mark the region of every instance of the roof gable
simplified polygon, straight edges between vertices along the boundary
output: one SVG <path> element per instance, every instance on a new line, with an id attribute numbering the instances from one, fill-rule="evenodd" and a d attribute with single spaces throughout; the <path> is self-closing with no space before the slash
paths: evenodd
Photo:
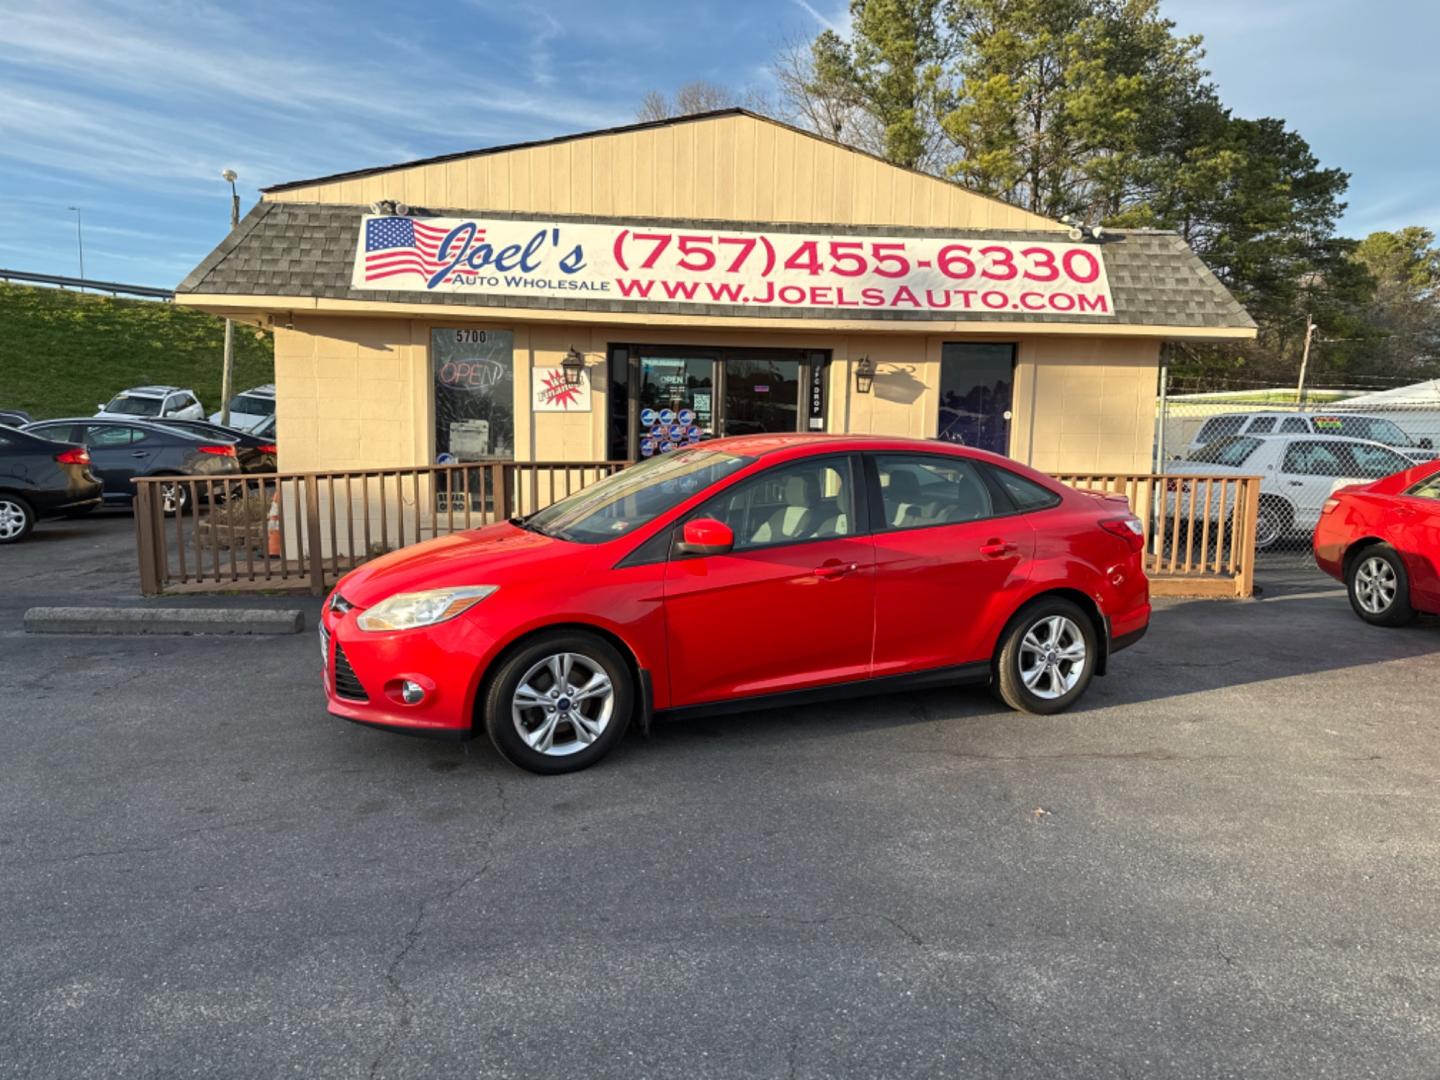
<path id="1" fill-rule="evenodd" d="M 358 204 L 391 198 L 415 205 L 526 213 L 982 229 L 1016 229 L 1064 232 L 1056 222 L 926 173 L 900 167 L 869 154 L 742 109 L 731 109 L 532 142 L 477 150 L 273 186 L 264 190 L 265 201 Z"/>

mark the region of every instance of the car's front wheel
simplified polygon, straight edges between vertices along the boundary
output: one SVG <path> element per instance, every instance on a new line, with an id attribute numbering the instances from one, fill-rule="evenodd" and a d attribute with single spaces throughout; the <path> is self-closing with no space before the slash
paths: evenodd
<path id="1" fill-rule="evenodd" d="M 1076 604 L 1061 597 L 1044 598 L 1024 609 L 1008 626 L 995 661 L 994 686 L 1001 699 L 1015 710 L 1037 714 L 1053 714 L 1065 710 L 1083 694 L 1095 673 L 1099 644 L 1093 622 Z"/>
<path id="2" fill-rule="evenodd" d="M 629 722 L 635 696 L 629 667 L 615 648 L 601 637 L 580 631 L 558 631 L 538 635 L 506 658 L 490 681 L 484 704 L 484 720 L 488 736 L 501 755 L 515 765 L 536 773 L 553 774 L 580 770 L 600 761 L 619 742 Z"/>
<path id="3" fill-rule="evenodd" d="M 0 494 L 0 544 L 17 542 L 25 537 L 33 528 L 35 517 L 33 510 L 25 500 L 16 495 Z"/>
<path id="4" fill-rule="evenodd" d="M 1405 625 L 1414 619 L 1415 613 L 1410 603 L 1408 576 L 1399 552 L 1388 544 L 1376 544 L 1364 549 L 1350 561 L 1346 584 L 1352 608 L 1365 621 L 1375 625 L 1393 627 Z"/>

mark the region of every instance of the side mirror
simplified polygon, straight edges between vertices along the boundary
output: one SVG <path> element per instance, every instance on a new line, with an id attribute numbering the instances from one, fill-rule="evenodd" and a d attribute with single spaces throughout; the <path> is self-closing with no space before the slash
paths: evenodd
<path id="1" fill-rule="evenodd" d="M 683 528 L 681 541 L 676 548 L 680 554 L 708 556 L 724 554 L 732 550 L 734 545 L 734 534 L 730 527 L 719 521 L 708 518 L 698 518 L 686 522 Z"/>

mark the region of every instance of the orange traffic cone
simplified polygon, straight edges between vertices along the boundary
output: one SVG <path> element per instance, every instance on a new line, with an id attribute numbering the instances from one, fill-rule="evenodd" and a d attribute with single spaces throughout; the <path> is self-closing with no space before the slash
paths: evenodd
<path id="1" fill-rule="evenodd" d="M 279 557 L 282 553 L 281 538 L 281 520 L 279 494 L 278 489 L 272 500 L 272 504 L 267 517 L 267 552 L 270 557 Z"/>

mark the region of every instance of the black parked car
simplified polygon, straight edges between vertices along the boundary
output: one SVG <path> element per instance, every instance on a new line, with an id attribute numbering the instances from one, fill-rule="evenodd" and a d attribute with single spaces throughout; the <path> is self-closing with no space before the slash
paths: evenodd
<path id="1" fill-rule="evenodd" d="M 247 473 L 266 473 L 275 471 L 277 450 L 273 435 L 264 435 L 224 426 L 205 420 L 166 418 L 154 422 L 162 426 L 224 440 L 233 440 L 242 470 Z"/>
<path id="2" fill-rule="evenodd" d="M 90 457 L 85 447 L 56 441 L 7 426 L 0 426 L 0 544 L 16 542 L 28 535 L 38 518 L 85 513 L 101 503 L 101 481 L 92 473 Z"/>
<path id="3" fill-rule="evenodd" d="M 33 417 L 28 413 L 22 410 L 6 409 L 0 409 L 0 424 L 16 428 L 20 427 L 33 421 Z"/>
<path id="4" fill-rule="evenodd" d="M 100 418 L 73 418 L 41 421 L 27 426 L 23 430 L 49 438 L 84 444 L 92 459 L 93 469 L 103 483 L 104 504 L 125 506 L 132 502 L 136 491 L 132 482 L 136 477 L 181 476 L 209 479 L 241 474 L 235 441 L 173 429 L 161 423 Z M 163 506 L 166 514 L 185 509 L 189 500 L 189 485 L 175 484 L 162 487 Z"/>

